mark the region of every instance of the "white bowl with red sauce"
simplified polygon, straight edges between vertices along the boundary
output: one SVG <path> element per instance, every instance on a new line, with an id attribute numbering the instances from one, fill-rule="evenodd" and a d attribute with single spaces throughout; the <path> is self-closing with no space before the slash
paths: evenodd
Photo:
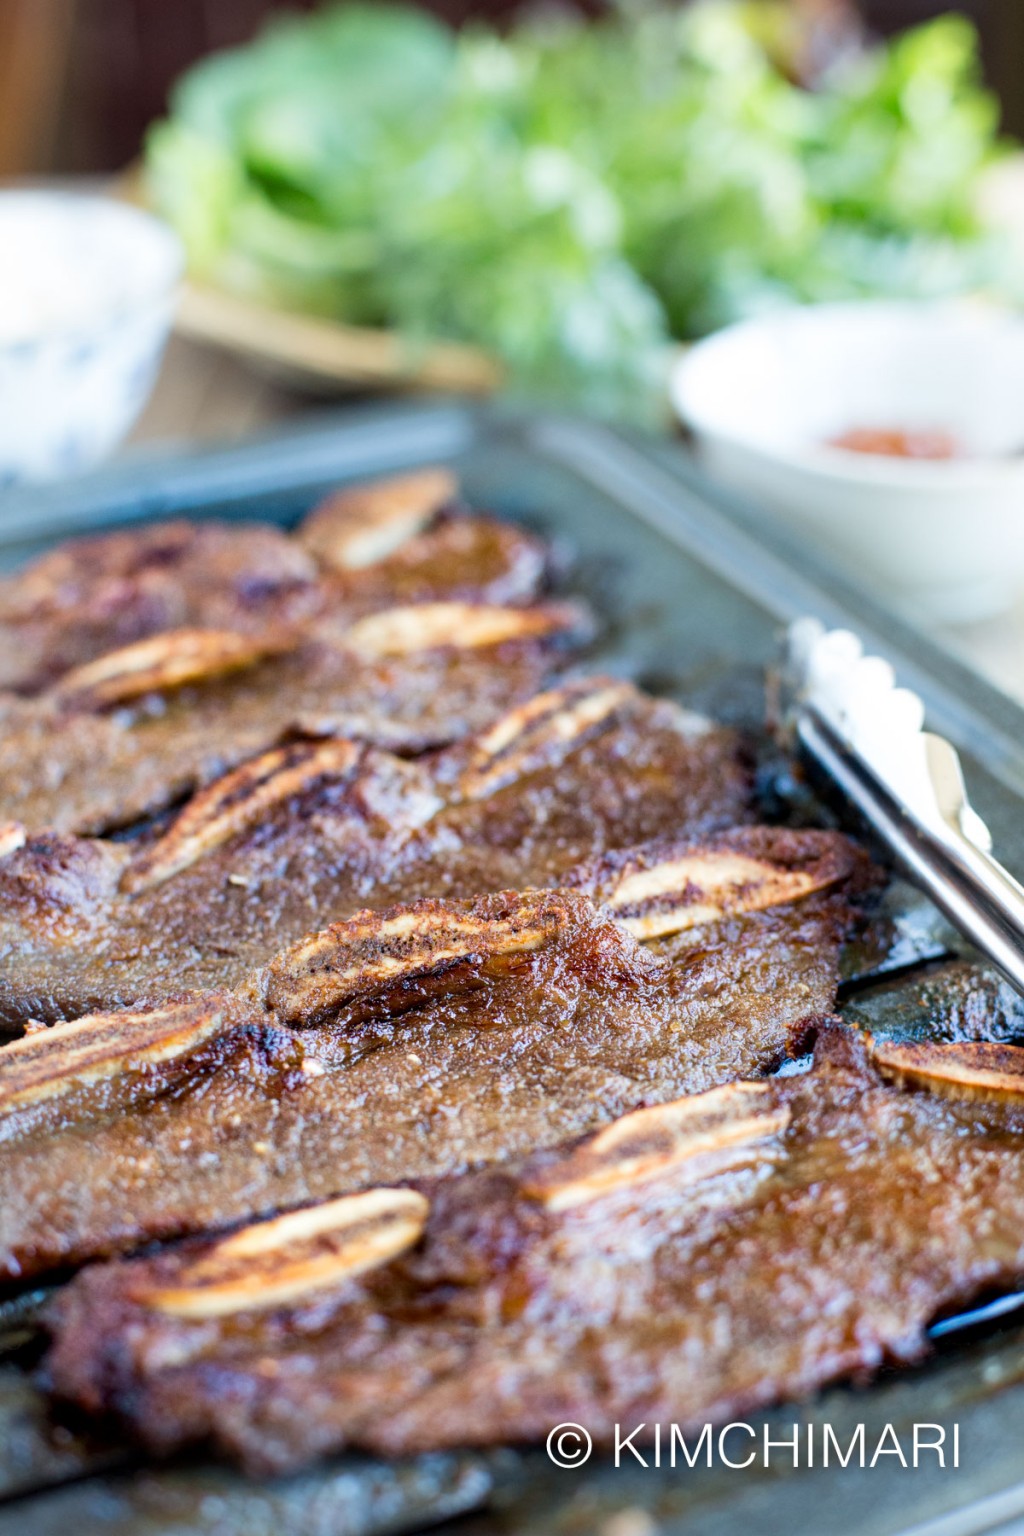
<path id="1" fill-rule="evenodd" d="M 713 476 L 775 511 L 789 526 L 894 606 L 927 620 L 965 623 L 1007 608 L 1024 588 L 1024 318 L 980 303 L 865 302 L 790 308 L 729 327 L 693 347 L 677 366 L 671 383 L 675 408 L 694 436 L 699 457 Z"/>

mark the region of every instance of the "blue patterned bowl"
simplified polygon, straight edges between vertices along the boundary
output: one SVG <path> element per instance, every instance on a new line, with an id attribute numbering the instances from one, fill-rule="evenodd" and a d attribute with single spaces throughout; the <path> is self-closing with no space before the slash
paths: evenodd
<path id="1" fill-rule="evenodd" d="M 169 330 L 184 261 L 180 243 L 170 230 L 146 213 L 101 197 L 49 191 L 0 191 L 0 484 L 53 478 L 83 470 L 109 453 L 128 431 L 151 392 Z"/>

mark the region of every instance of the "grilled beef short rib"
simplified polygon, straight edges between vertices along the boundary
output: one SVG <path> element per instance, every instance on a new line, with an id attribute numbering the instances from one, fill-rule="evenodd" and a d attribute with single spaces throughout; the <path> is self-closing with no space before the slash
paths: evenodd
<path id="1" fill-rule="evenodd" d="M 376 608 L 443 599 L 490 603 L 527 603 L 536 597 L 546 580 L 548 553 L 542 541 L 507 524 L 457 511 L 458 486 L 449 471 L 427 470 L 337 492 L 315 508 L 293 537 L 270 525 L 251 522 L 160 522 L 67 541 L 0 583 L 0 689 L 29 695 L 54 684 L 65 672 L 139 640 L 182 628 L 219 629 L 257 637 L 270 629 L 321 622 L 337 628 Z"/>
<path id="2" fill-rule="evenodd" d="M 382 1188 L 145 1259 L 86 1270 L 57 1303 L 48 1375 L 58 1395 L 114 1418 L 161 1454 L 193 1441 L 211 1442 L 255 1472 L 276 1471 L 355 1444 L 386 1454 L 542 1439 L 561 1421 L 584 1425 L 598 1445 L 609 1445 L 619 1423 L 641 1451 L 661 1424 L 666 1456 L 671 1424 L 689 1436 L 690 1455 L 704 1425 L 736 1420 L 780 1399 L 802 1397 L 828 1382 L 924 1357 L 930 1319 L 983 1293 L 1019 1284 L 1024 1269 L 1024 1049 L 989 1044 L 878 1045 L 835 1024 L 824 1026 L 809 1075 L 735 1084 L 633 1113 L 584 1142 L 507 1167 L 400 1189 Z"/>
<path id="3" fill-rule="evenodd" d="M 155 1011 L 98 1015 L 31 1034 L 0 1050 L 0 1165 L 5 1191 L 0 1220 L 0 1272 L 19 1277 L 375 1185 L 434 1175 L 518 1156 L 595 1128 L 630 1108 L 770 1071 L 800 1042 L 804 1020 L 833 1005 L 840 945 L 851 918 L 850 892 L 864 877 L 864 859 L 838 834 L 747 829 L 699 843 L 670 843 L 589 866 L 572 889 L 507 892 L 462 902 L 429 900 L 355 916 L 296 942 L 237 992 L 196 994 Z"/>
<path id="4" fill-rule="evenodd" d="M 179 630 L 160 635 L 98 658 L 66 675 L 45 696 L 0 701 L 0 821 L 18 821 L 30 829 L 97 834 L 154 813 L 251 757 L 294 737 L 350 736 L 412 753 L 455 740 L 494 721 L 510 704 L 532 696 L 572 646 L 591 633 L 589 618 L 576 604 L 544 603 L 525 608 L 446 602 L 396 607 L 367 615 L 329 639 L 292 631 L 245 637 L 219 630 Z"/>
<path id="5" fill-rule="evenodd" d="M 420 896 L 454 897 L 478 890 L 553 884 L 578 861 L 653 838 L 739 824 L 748 814 L 750 783 L 737 736 L 665 701 L 653 701 L 623 682 L 597 676 L 534 697 L 464 743 L 415 763 L 349 740 L 295 742 L 272 748 L 199 792 L 160 837 L 136 844 L 111 844 L 45 832 L 0 844 L 0 1018 L 12 1029 L 29 1017 L 49 1022 L 103 1009 L 159 1004 L 187 988 L 233 987 L 276 950 L 304 935 L 314 924 Z"/>

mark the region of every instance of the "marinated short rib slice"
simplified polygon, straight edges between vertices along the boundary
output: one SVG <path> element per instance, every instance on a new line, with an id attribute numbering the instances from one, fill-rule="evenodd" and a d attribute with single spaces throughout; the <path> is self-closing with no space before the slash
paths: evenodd
<path id="1" fill-rule="evenodd" d="M 323 499 L 306 518 L 298 532 L 297 539 L 323 569 L 347 572 L 377 567 L 423 532 L 439 514 L 457 502 L 460 488 L 454 475 L 447 469 L 435 467 L 341 489 Z"/>
<path id="2" fill-rule="evenodd" d="M 299 529 L 298 538 L 326 574 L 325 587 L 343 611 L 446 598 L 489 603 L 523 603 L 539 595 L 547 578 L 548 550 L 542 541 L 496 518 L 462 513 L 457 482 L 449 470 L 429 469 L 339 491 L 317 506 Z"/>
<path id="3" fill-rule="evenodd" d="M 536 692 L 568 647 L 589 633 L 588 619 L 576 605 L 551 603 L 522 608 L 442 602 L 395 608 L 360 618 L 334 643 L 264 637 L 239 640 L 226 632 L 186 630 L 157 636 L 78 668 L 45 697 L 7 704 L 0 747 L 0 818 L 36 828 L 94 833 L 123 825 L 167 806 L 215 776 L 292 736 L 346 735 L 414 752 L 458 739 L 494 720 L 510 703 Z"/>
<path id="4" fill-rule="evenodd" d="M 25 568 L 0 580 L 0 688 L 31 694 L 53 683 L 66 672 L 112 650 L 162 632 L 196 626 L 257 635 L 269 627 L 298 624 L 315 616 L 322 606 L 316 562 L 284 532 L 264 524 L 193 523 L 182 520 L 147 525 L 66 541 Z"/>
<path id="5" fill-rule="evenodd" d="M 67 672 L 115 649 L 167 631 L 196 626 L 258 636 L 270 628 L 326 624 L 330 631 L 373 609 L 409 602 L 448 599 L 490 603 L 526 603 L 536 598 L 546 579 L 547 551 L 541 541 L 519 529 L 455 509 L 457 486 L 449 472 L 435 469 L 337 492 L 312 512 L 294 538 L 268 524 L 178 521 L 150 524 L 68 541 L 0 583 L 0 688 L 32 694 Z"/>
<path id="6" fill-rule="evenodd" d="M 155 636 L 102 656 L 63 675 L 52 692 L 56 701 L 71 711 L 101 712 L 108 708 L 133 706 L 151 694 L 169 695 L 188 684 L 214 683 L 237 672 L 248 671 L 271 657 L 282 655 L 295 648 L 295 639 L 288 631 L 268 631 L 262 636 L 247 637 L 228 630 L 204 629 L 180 629 Z"/>
<path id="7" fill-rule="evenodd" d="M 741 822 L 748 815 L 749 781 L 738 738 L 667 702 L 650 700 L 629 685 L 599 676 L 538 695 L 465 743 L 414 763 L 346 740 L 297 742 L 275 747 L 198 792 L 161 836 L 134 848 L 50 834 L 12 836 L 9 855 L 0 857 L 0 1019 L 10 1029 L 29 1017 L 50 1022 L 102 1009 L 158 1003 L 188 987 L 235 986 L 276 951 L 321 922 L 420 896 L 458 896 L 485 889 L 555 884 L 574 864 L 619 846 Z"/>
<path id="8" fill-rule="evenodd" d="M 753 876 L 740 887 L 709 878 L 714 849 L 695 849 L 707 890 L 688 882 L 679 892 L 677 941 L 659 940 L 654 954 L 580 890 L 507 892 L 464 902 L 426 900 L 352 918 L 299 941 L 236 993 L 232 1012 L 221 994 L 197 994 L 152 1013 L 107 1014 L 38 1031 L 0 1050 L 0 1273 L 26 1275 L 164 1237 L 215 1227 L 358 1189 L 506 1159 L 598 1127 L 627 1109 L 774 1069 L 803 1036 L 805 1019 L 832 1005 L 841 940 L 852 916 L 845 889 L 862 875 L 863 858 L 835 833 L 804 833 L 804 867 L 799 867 L 787 832 L 776 860 L 767 830 L 759 846 L 761 909 Z M 712 890 L 723 917 L 702 928 Z M 664 858 L 679 867 L 683 849 L 671 845 Z M 816 869 L 814 890 L 801 877 Z M 223 1029 L 210 1022 L 223 1009 Z"/>
<path id="9" fill-rule="evenodd" d="M 371 1268 L 337 1262 L 333 1275 L 276 1248 L 273 1222 L 141 1260 L 89 1269 L 66 1290 L 54 1315 L 49 1377 L 61 1397 L 112 1414 L 150 1448 L 165 1453 L 192 1441 L 210 1441 L 257 1472 L 290 1467 L 355 1444 L 388 1454 L 542 1439 L 560 1421 L 583 1424 L 600 1446 L 644 1423 L 637 1447 L 660 1425 L 677 1424 L 688 1436 L 786 1398 L 803 1398 L 826 1383 L 924 1357 L 931 1320 L 983 1294 L 1019 1285 L 1024 1272 L 1024 1050 L 1006 1047 L 994 1093 L 986 1049 L 958 1045 L 960 1077 L 973 1085 L 969 1101 L 931 1090 L 946 1074 L 946 1048 L 918 1045 L 913 1089 L 906 1091 L 871 1063 L 869 1043 L 835 1024 L 822 1030 L 810 1074 L 728 1086 L 633 1113 L 579 1145 L 533 1158 L 518 1168 L 476 1172 L 417 1187 L 430 1207 L 418 1242 Z M 309 1231 L 338 1217 L 301 1212 Z"/>

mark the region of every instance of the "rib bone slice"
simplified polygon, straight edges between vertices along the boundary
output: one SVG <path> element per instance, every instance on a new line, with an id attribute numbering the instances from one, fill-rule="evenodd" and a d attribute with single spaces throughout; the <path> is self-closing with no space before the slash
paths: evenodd
<path id="1" fill-rule="evenodd" d="M 126 1073 L 142 1072 L 194 1053 L 197 1047 L 229 1026 L 225 1009 L 209 995 L 200 1002 L 182 1003 L 151 1012 L 94 1014 L 28 1035 L 0 1049 L 0 1115 L 65 1095 L 76 1088 L 116 1078 Z"/>
<path id="2" fill-rule="evenodd" d="M 870 1052 L 873 1063 L 884 1076 L 906 1087 L 923 1089 L 949 1098 L 964 1099 L 1024 1100 L 1024 1048 L 993 1042 L 914 1042 L 880 1041 L 871 1039 Z"/>
<path id="3" fill-rule="evenodd" d="M 790 1121 L 790 1109 L 777 1105 L 772 1085 L 740 1082 L 668 1104 L 642 1109 L 617 1121 L 523 1188 L 526 1194 L 554 1212 L 573 1208 L 625 1187 L 630 1187 L 672 1173 L 690 1183 L 770 1157 L 764 1144 L 781 1133 Z"/>
<path id="4" fill-rule="evenodd" d="M 469 800 L 481 799 L 545 760 L 550 751 L 568 748 L 587 732 L 610 722 L 619 710 L 636 696 L 630 684 L 602 678 L 576 682 L 541 694 L 504 716 L 478 743 L 470 763 L 460 779 L 459 790 Z"/>
<path id="5" fill-rule="evenodd" d="M 21 823 L 14 821 L 0 823 L 0 858 L 3 858 L 17 851 L 25 845 L 27 835 L 25 827 Z"/>
<path id="6" fill-rule="evenodd" d="M 414 1190 L 381 1188 L 338 1199 L 248 1227 L 218 1243 L 179 1277 L 180 1285 L 143 1292 L 139 1298 L 149 1307 L 174 1316 L 192 1319 L 217 1318 L 237 1313 L 290 1305 L 319 1290 L 333 1288 L 395 1258 L 417 1242 L 426 1224 L 430 1203 Z"/>
<path id="7" fill-rule="evenodd" d="M 405 981 L 444 971 L 461 961 L 479 962 L 537 951 L 555 940 L 567 922 L 567 908 L 555 892 L 524 892 L 506 911 L 492 914 L 487 900 L 461 907 L 428 899 L 382 912 L 365 911 L 305 938 L 271 963 L 266 972 L 266 1003 L 283 1022 L 295 1024 L 313 1021 L 357 996 L 378 993 Z"/>
<path id="8" fill-rule="evenodd" d="M 258 824 L 275 806 L 327 778 L 347 779 L 354 773 L 366 749 L 347 740 L 330 740 L 320 743 L 294 743 L 273 749 L 246 763 L 196 795 L 163 838 L 148 848 L 129 866 L 121 880 L 121 890 L 131 895 L 161 884 L 248 827 Z"/>
<path id="9" fill-rule="evenodd" d="M 740 833 L 716 846 L 665 847 L 656 862 L 648 854 L 632 862 L 606 861 L 609 873 L 583 871 L 578 878 L 592 890 L 595 897 L 641 942 L 698 927 L 727 917 L 796 901 L 846 878 L 850 872 L 849 860 L 838 855 L 835 844 L 811 842 L 811 835 L 800 835 L 802 847 L 806 843 L 806 856 L 792 862 L 759 855 L 756 842 Z"/>
<path id="10" fill-rule="evenodd" d="M 548 604 L 543 607 L 514 609 L 491 605 L 456 602 L 439 602 L 400 606 L 369 616 L 351 626 L 344 634 L 344 645 L 365 657 L 381 659 L 448 647 L 471 650 L 578 629 L 581 622 L 581 611 L 571 604 Z"/>
<path id="11" fill-rule="evenodd" d="M 303 525 L 299 539 L 325 567 L 358 571 L 385 559 L 415 534 L 421 531 L 441 509 L 454 501 L 459 487 L 453 474 L 442 468 L 432 468 L 413 474 L 393 477 L 336 493 L 313 512 Z"/>
<path id="12" fill-rule="evenodd" d="M 150 692 L 167 690 L 191 682 L 212 678 L 249 667 L 265 657 L 288 648 L 283 638 L 256 638 L 226 630 L 204 629 L 184 629 L 169 631 L 108 653 L 64 675 L 55 692 L 62 699 L 90 707 L 110 706 L 126 702 Z"/>

